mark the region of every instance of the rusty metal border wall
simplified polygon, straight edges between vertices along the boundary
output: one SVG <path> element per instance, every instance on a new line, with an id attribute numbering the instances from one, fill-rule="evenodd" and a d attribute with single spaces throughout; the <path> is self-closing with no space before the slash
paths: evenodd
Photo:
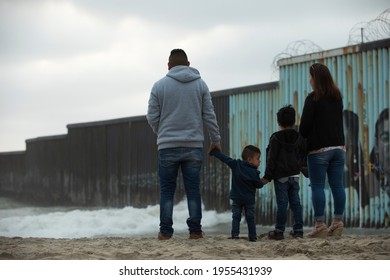
<path id="1" fill-rule="evenodd" d="M 347 173 L 347 199 L 346 220 L 347 226 L 374 227 L 388 226 L 390 190 L 386 192 L 386 180 L 372 171 L 376 163 L 372 161 L 374 147 L 377 140 L 376 123 L 382 112 L 389 108 L 390 39 L 381 41 L 279 60 L 280 81 L 212 92 L 213 100 L 221 132 L 223 151 L 237 158 L 245 144 L 253 144 L 259 146 L 262 152 L 261 174 L 264 174 L 265 152 L 270 135 L 278 129 L 275 114 L 280 107 L 286 104 L 293 104 L 298 113 L 297 120 L 298 125 L 304 99 L 310 91 L 308 80 L 308 68 L 313 61 L 327 64 L 344 96 L 344 106 L 349 113 L 345 113 L 346 125 L 350 130 L 349 143 L 358 143 L 356 147 L 349 151 L 349 157 L 359 163 L 349 168 L 353 173 Z M 12 196 L 39 204 L 121 207 L 128 205 L 139 207 L 157 204 L 159 198 L 156 137 L 148 125 L 145 116 L 139 116 L 112 120 L 68 125 L 68 133 L 64 135 L 34 138 L 26 141 L 26 151 L 0 153 L 0 195 Z M 206 136 L 204 160 L 201 185 L 205 208 L 224 212 L 231 208 L 228 196 L 230 185 L 230 169 L 205 153 L 210 142 Z M 274 224 L 276 207 L 272 184 L 259 191 L 256 204 L 258 224 Z M 301 197 L 304 208 L 304 221 L 306 225 L 312 224 L 311 194 L 308 179 L 301 178 Z M 327 189 L 326 217 L 331 218 L 331 195 Z M 176 201 L 185 197 L 180 178 Z"/>

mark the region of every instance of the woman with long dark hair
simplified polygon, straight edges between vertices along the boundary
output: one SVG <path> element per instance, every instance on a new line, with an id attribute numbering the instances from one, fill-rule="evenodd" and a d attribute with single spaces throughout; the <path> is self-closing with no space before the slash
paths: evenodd
<path id="1" fill-rule="evenodd" d="M 331 235 L 341 235 L 343 231 L 344 225 L 342 220 L 345 208 L 345 203 L 346 197 L 344 186 L 345 144 L 343 126 L 343 107 L 342 94 L 335 84 L 328 68 L 324 64 L 316 63 L 310 66 L 310 84 L 313 90 L 306 98 L 303 110 L 299 129 L 302 136 L 307 139 L 309 153 L 307 159 L 309 176 L 312 193 L 312 202 L 314 211 L 315 223 L 315 228 L 307 235 L 310 237 L 325 237 Z M 328 228 L 325 222 L 325 215 L 324 215 L 326 200 L 324 191 L 326 176 L 328 177 L 328 181 L 332 192 L 334 212 L 333 213 L 333 222 Z"/>

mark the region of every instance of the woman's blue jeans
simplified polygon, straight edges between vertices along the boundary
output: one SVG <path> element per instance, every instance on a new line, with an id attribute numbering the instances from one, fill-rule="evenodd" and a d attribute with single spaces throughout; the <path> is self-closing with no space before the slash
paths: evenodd
<path id="1" fill-rule="evenodd" d="M 277 208 L 276 223 L 275 228 L 280 231 L 285 232 L 285 225 L 287 221 L 287 211 L 289 206 L 293 213 L 294 220 L 293 229 L 295 231 L 302 231 L 303 225 L 303 216 L 302 207 L 299 194 L 300 189 L 299 182 L 299 177 L 287 177 L 274 180 L 274 185 L 277 203 Z"/>
<path id="2" fill-rule="evenodd" d="M 244 203 L 239 202 L 237 201 L 233 201 L 232 206 L 232 226 L 231 235 L 234 236 L 239 236 L 240 230 L 240 224 L 243 210 L 245 213 L 245 218 L 247 223 L 248 229 L 248 235 L 249 239 L 255 239 L 257 235 L 256 233 L 255 214 L 255 204 L 251 204 L 251 205 Z"/>
<path id="3" fill-rule="evenodd" d="M 201 220 L 202 216 L 201 205 L 200 182 L 200 173 L 203 160 L 203 148 L 169 148 L 159 150 L 158 157 L 158 172 L 160 180 L 160 232 L 165 236 L 171 237 L 173 233 L 173 212 L 174 196 L 176 188 L 178 172 L 180 167 L 183 177 L 183 181 L 187 198 L 189 217 L 187 223 L 190 233 L 197 233 L 201 232 Z"/>
<path id="4" fill-rule="evenodd" d="M 324 221 L 324 213 L 326 201 L 324 189 L 326 176 L 328 177 L 329 186 L 330 186 L 333 198 L 334 206 L 334 218 L 342 219 L 345 207 L 346 196 L 344 186 L 344 173 L 345 151 L 338 149 L 334 149 L 325 152 L 310 154 L 308 156 L 308 169 L 312 193 L 312 202 L 314 210 L 314 216 L 317 221 Z"/>

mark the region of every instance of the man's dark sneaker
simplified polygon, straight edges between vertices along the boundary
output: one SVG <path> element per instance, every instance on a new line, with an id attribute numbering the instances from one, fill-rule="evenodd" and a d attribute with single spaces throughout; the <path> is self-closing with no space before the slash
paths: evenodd
<path id="1" fill-rule="evenodd" d="M 232 235 L 231 238 L 233 240 L 238 240 L 239 238 L 239 236 Z"/>
<path id="2" fill-rule="evenodd" d="M 160 231 L 158 234 L 158 240 L 168 240 L 172 237 L 168 236 L 164 236 Z"/>
<path id="3" fill-rule="evenodd" d="M 284 239 L 284 235 L 282 231 L 275 230 L 268 232 L 268 238 L 274 240 L 280 240 Z"/>
<path id="4" fill-rule="evenodd" d="M 189 239 L 199 239 L 204 237 L 204 232 L 194 232 L 190 233 Z"/>
<path id="5" fill-rule="evenodd" d="M 247 239 L 251 242 L 257 242 L 257 237 L 250 237 Z"/>
<path id="6" fill-rule="evenodd" d="M 295 238 L 303 238 L 303 231 L 296 231 L 292 230 L 290 233 L 291 236 Z"/>

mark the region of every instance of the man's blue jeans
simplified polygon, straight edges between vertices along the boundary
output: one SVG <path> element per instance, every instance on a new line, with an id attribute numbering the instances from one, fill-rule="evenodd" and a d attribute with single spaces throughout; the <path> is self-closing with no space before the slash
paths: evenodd
<path id="1" fill-rule="evenodd" d="M 245 203 L 241 203 L 237 201 L 233 201 L 232 208 L 232 226 L 231 235 L 233 236 L 237 236 L 238 238 L 240 231 L 240 224 L 242 215 L 242 211 L 245 211 L 245 217 L 248 227 L 248 235 L 249 239 L 255 239 L 257 235 L 256 233 L 255 214 L 255 204 L 249 205 Z"/>
<path id="2" fill-rule="evenodd" d="M 299 177 L 287 177 L 274 180 L 274 187 L 276 196 L 277 204 L 277 210 L 275 230 L 276 229 L 283 232 L 285 231 L 285 225 L 287 221 L 287 211 L 289 206 L 293 213 L 294 220 L 293 229 L 295 231 L 302 231 L 303 225 L 303 215 L 301 203 L 299 193 L 300 188 L 299 183 Z"/>
<path id="3" fill-rule="evenodd" d="M 203 160 L 203 148 L 169 148 L 159 150 L 158 157 L 158 172 L 160 180 L 160 232 L 165 236 L 171 237 L 173 233 L 173 204 L 177 181 L 178 172 L 180 167 L 183 177 L 183 181 L 187 198 L 189 217 L 187 223 L 190 233 L 197 233 L 201 232 L 201 221 L 202 215 L 201 206 L 200 183 L 200 173 Z"/>
<path id="4" fill-rule="evenodd" d="M 338 149 L 334 149 L 325 152 L 310 154 L 308 156 L 308 168 L 310 181 L 312 192 L 312 202 L 314 210 L 314 216 L 317 221 L 324 221 L 324 213 L 326 201 L 325 200 L 325 191 L 324 193 L 326 175 L 327 175 L 330 188 L 331 188 L 334 205 L 334 218 L 342 218 L 344 213 L 346 196 L 344 186 L 344 173 L 345 151 Z"/>

